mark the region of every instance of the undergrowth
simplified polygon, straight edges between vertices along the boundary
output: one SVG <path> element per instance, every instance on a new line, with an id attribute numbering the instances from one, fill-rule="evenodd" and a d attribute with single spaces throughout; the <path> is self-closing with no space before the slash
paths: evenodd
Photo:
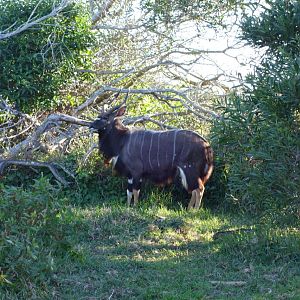
<path id="1" fill-rule="evenodd" d="M 44 176 L 21 186 L 1 185 L 1 227 L 0 254 L 1 278 L 0 299 L 82 299 L 86 298 L 111 299 L 257 299 L 296 299 L 299 292 L 300 270 L 300 236 L 297 224 L 275 223 L 268 215 L 262 218 L 234 212 L 210 204 L 209 193 L 204 198 L 204 210 L 187 212 L 185 208 L 187 204 L 188 196 L 177 186 L 161 189 L 147 183 L 143 185 L 143 193 L 138 208 L 126 208 L 126 179 L 110 176 L 110 172 L 95 164 L 78 170 L 77 181 L 66 189 Z"/>
<path id="2" fill-rule="evenodd" d="M 29 188 L 0 185 L 0 206 L 0 283 L 2 291 L 6 291 L 15 295 L 20 299 L 33 298 L 38 296 L 48 295 L 49 290 L 49 286 L 55 283 L 53 276 L 55 270 L 57 269 L 60 258 L 65 256 L 76 257 L 78 254 L 76 248 L 76 230 L 82 228 L 82 224 L 76 217 L 76 213 L 67 204 L 66 199 L 59 196 L 61 189 L 58 185 L 52 185 L 47 178 L 43 177 L 36 179 Z"/>

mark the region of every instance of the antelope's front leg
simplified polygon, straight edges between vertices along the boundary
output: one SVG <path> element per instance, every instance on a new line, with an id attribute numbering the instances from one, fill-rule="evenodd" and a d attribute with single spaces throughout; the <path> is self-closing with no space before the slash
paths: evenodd
<path id="1" fill-rule="evenodd" d="M 138 203 L 140 191 L 141 185 L 141 181 L 143 181 L 139 178 L 134 178 L 133 181 L 133 193 L 134 201 L 134 205 L 135 207 Z"/>
<path id="2" fill-rule="evenodd" d="M 133 192 L 133 180 L 132 178 L 128 178 L 127 193 L 127 203 L 128 207 L 130 206 L 132 198 Z"/>

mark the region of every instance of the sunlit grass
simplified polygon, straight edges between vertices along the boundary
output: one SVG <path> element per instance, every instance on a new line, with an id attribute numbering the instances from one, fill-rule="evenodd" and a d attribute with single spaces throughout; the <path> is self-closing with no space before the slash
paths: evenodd
<path id="1" fill-rule="evenodd" d="M 300 263 L 300 236 L 298 227 L 278 227 L 264 220 L 251 218 L 246 215 L 238 215 L 211 209 L 207 204 L 200 210 L 187 211 L 183 203 L 178 203 L 179 197 L 170 190 L 162 190 L 146 186 L 138 207 L 127 207 L 125 194 L 121 189 L 122 181 L 111 183 L 118 188 L 109 192 L 111 196 L 97 193 L 97 187 L 86 194 L 83 189 L 62 194 L 64 207 L 57 216 L 65 226 L 65 238 L 73 246 L 55 257 L 53 275 L 47 289 L 38 293 L 45 298 L 58 299 L 130 299 L 296 299 L 299 294 Z M 8 292 L 1 299 L 24 299 Z"/>
<path id="2" fill-rule="evenodd" d="M 58 296 L 64 299 L 94 297 L 101 299 L 109 298 L 112 294 L 112 299 L 282 299 L 297 299 L 297 286 L 292 283 L 300 276 L 299 268 L 299 256 L 297 249 L 300 238 L 297 229 L 287 229 L 274 228 L 266 224 L 264 228 L 258 221 L 245 216 L 227 214 L 206 208 L 189 212 L 181 205 L 174 204 L 171 193 L 162 193 L 158 198 L 156 189 L 143 197 L 138 207 L 129 209 L 121 192 L 119 199 L 106 199 L 102 202 L 92 206 L 74 207 L 78 214 L 89 224 L 89 228 L 81 242 L 86 257 L 84 263 L 79 264 L 73 262 L 63 271 L 58 273 Z M 214 236 L 218 231 L 233 231 L 215 240 Z M 67 284 L 70 279 L 77 282 L 77 285 Z M 242 287 L 234 286 L 234 282 L 242 282 Z M 238 232 L 242 228 L 250 230 Z"/>

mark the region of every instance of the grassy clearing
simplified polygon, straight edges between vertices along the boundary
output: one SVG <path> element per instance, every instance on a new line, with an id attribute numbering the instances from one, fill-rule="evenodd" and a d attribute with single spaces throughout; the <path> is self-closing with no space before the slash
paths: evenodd
<path id="1" fill-rule="evenodd" d="M 231 299 L 300 299 L 300 235 L 298 229 L 273 227 L 266 224 L 260 224 L 258 220 L 252 220 L 244 216 L 229 215 L 204 208 L 198 212 L 187 212 L 181 208 L 170 208 L 171 195 L 155 189 L 148 196 L 148 201 L 144 201 L 137 209 L 127 209 L 121 201 L 107 201 L 95 205 L 73 208 L 83 221 L 87 223 L 89 230 L 80 233 L 78 247 L 82 254 L 80 261 L 64 261 L 62 267 L 56 274 L 57 287 L 53 295 L 59 299 Z M 220 235 L 216 240 L 212 239 L 215 232 L 245 228 L 252 230 Z"/>
<path id="2" fill-rule="evenodd" d="M 54 259 L 53 274 L 42 292 L 37 289 L 31 292 L 31 296 L 25 298 L 25 293 L 16 294 L 4 293 L 1 299 L 157 299 L 300 299 L 300 234 L 297 228 L 272 225 L 266 221 L 254 220 L 247 216 L 229 214 L 213 209 L 202 209 L 198 211 L 188 212 L 178 204 L 173 203 L 174 191 L 150 188 L 137 208 L 126 208 L 125 197 L 122 193 L 112 193 L 107 199 L 104 193 L 100 194 L 92 193 L 86 194 L 81 190 L 74 190 L 73 195 L 63 199 L 69 208 L 67 216 L 62 214 L 68 242 L 72 241 L 67 251 L 67 255 L 58 253 Z M 247 231 L 237 231 L 227 234 L 219 234 L 215 240 L 214 233 L 240 229 L 251 229 Z"/>

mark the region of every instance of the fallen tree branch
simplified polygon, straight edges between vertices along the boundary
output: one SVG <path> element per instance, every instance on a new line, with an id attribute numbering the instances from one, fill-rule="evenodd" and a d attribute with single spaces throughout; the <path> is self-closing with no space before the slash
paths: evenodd
<path id="1" fill-rule="evenodd" d="M 230 235 L 230 234 L 234 234 L 239 233 L 237 234 L 243 233 L 247 233 L 255 231 L 253 230 L 255 229 L 247 228 L 238 228 L 240 229 L 231 230 L 219 231 L 215 233 L 214 234 L 212 238 L 215 240 L 223 236 Z"/>
<path id="2" fill-rule="evenodd" d="M 123 122 L 124 125 L 129 125 L 133 124 L 134 125 L 138 123 L 142 123 L 142 124 L 146 122 L 151 122 L 157 125 L 162 129 L 164 130 L 167 129 L 177 129 L 177 128 L 165 124 L 153 118 L 169 116 L 180 116 L 189 114 L 186 112 L 182 112 L 174 113 L 170 112 L 166 112 L 164 113 L 159 113 L 147 115 L 138 116 L 134 117 L 127 117 Z"/>
<path id="3" fill-rule="evenodd" d="M 21 152 L 25 152 L 26 149 L 33 149 L 37 148 L 38 142 L 42 134 L 49 130 L 53 127 L 58 125 L 59 123 L 63 122 L 80 125 L 83 126 L 89 126 L 90 122 L 77 118 L 73 116 L 62 114 L 53 114 L 48 116 L 40 126 L 38 126 L 34 132 L 24 140 L 13 147 L 11 148 L 5 156 L 6 159 L 12 159 L 18 156 Z"/>
<path id="4" fill-rule="evenodd" d="M 9 166 L 10 165 L 18 165 L 32 167 L 44 167 L 48 168 L 56 179 L 65 186 L 69 184 L 71 182 L 66 181 L 59 173 L 57 169 L 58 167 L 60 168 L 67 174 L 73 178 L 75 178 L 75 176 L 68 170 L 63 166 L 57 163 L 55 163 L 51 162 L 51 163 L 35 161 L 21 160 L 0 160 L 0 174 L 1 176 L 4 172 L 5 168 Z"/>
<path id="5" fill-rule="evenodd" d="M 81 164 L 84 165 L 85 165 L 87 160 L 94 150 L 98 149 L 99 151 L 99 147 L 97 143 L 93 143 L 86 153 L 81 161 L 82 161 Z"/>
<path id="6" fill-rule="evenodd" d="M 221 285 L 234 286 L 239 287 L 243 286 L 247 284 L 247 282 L 243 281 L 208 281 L 212 284 L 217 285 Z"/>

